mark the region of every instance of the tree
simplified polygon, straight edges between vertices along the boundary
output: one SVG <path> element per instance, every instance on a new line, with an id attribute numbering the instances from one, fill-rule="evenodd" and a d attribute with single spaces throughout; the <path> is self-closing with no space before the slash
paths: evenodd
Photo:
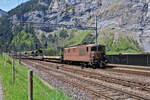
<path id="1" fill-rule="evenodd" d="M 55 37 L 51 34 L 49 34 L 48 37 L 48 41 L 54 43 L 56 39 L 56 37 Z"/>
<path id="2" fill-rule="evenodd" d="M 61 30 L 59 34 L 60 34 L 60 37 L 65 38 L 69 37 L 68 36 L 67 31 L 65 30 Z"/>
<path id="3" fill-rule="evenodd" d="M 41 36 L 41 41 L 43 45 L 43 48 L 45 43 L 46 43 L 47 39 L 45 35 L 43 33 Z"/>

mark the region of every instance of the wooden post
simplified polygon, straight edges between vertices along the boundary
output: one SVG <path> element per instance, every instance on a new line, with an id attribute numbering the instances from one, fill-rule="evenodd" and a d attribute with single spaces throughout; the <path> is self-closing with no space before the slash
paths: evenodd
<path id="1" fill-rule="evenodd" d="M 4 61 L 4 53 L 2 51 L 2 61 Z"/>
<path id="2" fill-rule="evenodd" d="M 7 63 L 7 55 L 5 55 L 5 61 L 4 68 L 6 71 Z"/>
<path id="3" fill-rule="evenodd" d="M 16 83 L 15 82 L 15 68 L 14 63 L 14 59 L 12 57 L 12 84 Z"/>
<path id="4" fill-rule="evenodd" d="M 31 70 L 29 70 L 28 75 L 28 100 L 33 100 L 33 71 Z"/>
<path id="5" fill-rule="evenodd" d="M 4 65 L 5 57 L 5 53 L 3 53 L 3 57 L 2 61 L 3 59 L 3 63 Z"/>
<path id="6" fill-rule="evenodd" d="M 21 64 L 21 52 L 19 52 L 19 64 Z"/>

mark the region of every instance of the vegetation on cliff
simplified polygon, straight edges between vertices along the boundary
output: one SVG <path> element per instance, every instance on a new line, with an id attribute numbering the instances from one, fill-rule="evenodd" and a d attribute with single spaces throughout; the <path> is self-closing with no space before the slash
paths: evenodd
<path id="1" fill-rule="evenodd" d="M 24 51 L 38 49 L 42 49 L 49 48 L 49 52 L 51 49 L 51 52 L 55 52 L 50 54 L 51 55 L 57 54 L 56 53 L 56 44 L 58 44 L 58 50 L 59 52 L 63 48 L 69 45 L 84 44 L 88 44 L 95 43 L 95 32 L 90 30 L 65 29 L 55 29 L 51 30 L 51 27 L 49 32 L 45 31 L 44 31 L 40 28 L 38 29 L 31 26 L 26 25 L 23 27 L 21 27 L 17 25 L 15 27 L 9 22 L 12 21 L 12 15 L 16 21 L 20 19 L 22 14 L 22 21 L 26 21 L 30 16 L 31 18 L 30 14 L 37 18 L 37 21 L 41 21 L 47 19 L 51 16 L 50 18 L 52 22 L 55 22 L 57 17 L 58 18 L 58 22 L 69 22 L 76 16 L 74 15 L 79 15 L 76 17 L 82 17 L 86 21 L 85 18 L 92 18 L 90 17 L 86 17 L 89 13 L 92 8 L 88 8 L 90 9 L 85 11 L 80 9 L 77 10 L 74 6 L 70 5 L 67 4 L 66 6 L 69 11 L 69 12 L 62 13 L 63 14 L 59 15 L 61 13 L 52 12 L 48 15 L 48 10 L 50 10 L 50 6 L 51 0 L 40 0 L 40 2 L 37 0 L 31 0 L 17 7 L 10 11 L 9 11 L 7 15 L 0 18 L 0 46 L 1 50 L 5 51 L 14 50 L 19 50 L 19 38 L 21 33 L 21 50 Z M 100 44 L 102 44 L 106 45 L 106 51 L 108 54 L 121 53 L 129 53 L 142 52 L 142 49 L 137 42 L 130 33 L 130 31 L 124 32 L 120 30 L 114 29 L 110 29 L 106 27 L 106 28 L 102 29 L 98 28 L 99 30 L 99 35 L 98 39 Z M 102 16 L 106 16 L 107 21 L 108 20 L 114 19 L 116 17 L 120 19 L 119 17 L 119 16 L 123 16 L 122 15 L 121 11 L 123 10 L 122 2 L 120 1 L 121 2 L 116 2 L 112 3 L 110 7 L 103 12 L 101 17 L 103 17 L 102 19 L 106 19 Z M 92 7 L 99 7 L 96 5 L 91 3 Z M 105 25 L 109 24 L 109 22 L 107 23 L 106 21 Z M 71 9 L 74 13 L 70 12 Z M 34 19 L 34 17 L 32 21 L 36 20 Z M 88 21 L 87 21 L 88 24 L 90 22 Z M 99 11 L 98 14 L 100 13 Z M 58 39 L 58 43 L 57 42 Z"/>

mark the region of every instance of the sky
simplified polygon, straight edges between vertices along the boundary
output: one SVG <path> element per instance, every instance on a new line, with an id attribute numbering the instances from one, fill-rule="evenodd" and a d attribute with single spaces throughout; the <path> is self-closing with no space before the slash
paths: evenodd
<path id="1" fill-rule="evenodd" d="M 0 0 L 0 9 L 1 9 L 8 12 L 10 10 L 16 7 L 22 3 L 23 2 L 30 1 L 28 0 Z"/>

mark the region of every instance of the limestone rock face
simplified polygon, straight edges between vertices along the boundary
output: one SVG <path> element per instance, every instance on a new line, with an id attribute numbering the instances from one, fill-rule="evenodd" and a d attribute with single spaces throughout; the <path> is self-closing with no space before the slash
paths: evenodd
<path id="1" fill-rule="evenodd" d="M 6 12 L 0 9 L 0 17 L 4 16 L 6 13 Z"/>
<path id="2" fill-rule="evenodd" d="M 103 29 L 104 28 L 116 29 L 129 31 L 136 36 L 136 38 L 139 42 L 139 43 L 145 50 L 146 51 L 150 51 L 150 37 L 149 39 L 150 33 L 150 0 L 51 0 L 50 6 L 43 1 L 45 0 L 40 0 L 39 5 L 41 5 L 45 6 L 49 9 L 45 11 L 32 10 L 24 14 L 24 21 L 42 22 L 57 23 L 62 23 L 76 25 L 80 25 L 95 26 L 95 15 L 99 16 L 98 17 L 98 27 Z M 18 20 L 16 16 L 14 15 L 12 19 L 14 20 Z"/>

